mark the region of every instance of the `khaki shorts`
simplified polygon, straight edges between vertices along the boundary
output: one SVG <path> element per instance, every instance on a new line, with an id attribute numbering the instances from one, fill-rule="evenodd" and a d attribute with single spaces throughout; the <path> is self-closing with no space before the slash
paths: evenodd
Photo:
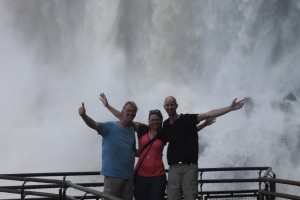
<path id="1" fill-rule="evenodd" d="M 133 181 L 131 180 L 127 180 L 114 177 L 105 177 L 104 180 L 104 190 L 103 192 L 111 195 L 122 199 L 123 200 L 132 200 L 133 198 Z"/>
<path id="2" fill-rule="evenodd" d="M 190 165 L 186 164 L 172 164 L 169 168 L 168 178 L 167 195 L 167 199 L 170 200 L 182 200 L 183 195 L 185 200 L 194 200 L 197 198 L 198 194 L 198 165 L 194 164 Z"/>

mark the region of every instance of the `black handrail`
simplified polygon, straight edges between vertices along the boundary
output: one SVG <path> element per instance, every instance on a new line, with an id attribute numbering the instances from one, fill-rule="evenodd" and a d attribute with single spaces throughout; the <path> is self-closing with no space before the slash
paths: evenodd
<path id="1" fill-rule="evenodd" d="M 272 168 L 268 167 L 230 167 L 226 168 L 200 168 L 199 170 L 200 174 L 199 185 L 200 186 L 199 199 L 209 198 L 219 198 L 223 196 L 231 197 L 235 198 L 249 196 L 265 199 L 274 199 L 276 195 L 279 197 L 294 199 L 300 198 L 294 195 L 278 193 L 275 192 L 276 186 L 275 188 L 276 183 L 289 185 L 300 186 L 300 182 L 280 179 L 276 179 L 276 175 L 272 172 Z M 64 179 L 67 177 L 76 176 L 92 176 L 99 175 L 99 172 L 54 172 L 52 173 L 33 173 L 11 174 L 0 174 L 0 179 L 24 182 L 20 185 L 0 186 L 0 192 L 19 194 L 21 195 L 21 199 L 35 199 L 33 198 L 25 198 L 27 195 L 43 197 L 42 199 L 75 199 L 98 199 L 103 197 L 112 200 L 120 200 L 120 199 L 96 190 L 89 188 L 92 187 L 103 187 L 103 182 L 83 183 L 74 183 Z M 234 179 L 230 178 L 226 179 L 203 179 L 203 172 L 227 172 L 229 171 L 258 171 L 258 177 L 254 178 L 242 178 Z M 219 184 L 234 183 L 258 183 L 259 187 L 257 188 L 237 190 L 203 191 L 201 186 L 209 184 L 215 184 L 215 183 Z M 85 194 L 81 195 L 76 196 L 65 193 L 68 188 L 72 188 Z M 52 189 L 55 188 L 59 189 L 58 194 L 55 194 L 38 190 L 41 189 Z M 51 179 L 48 177 L 63 177 L 63 180 Z M 266 184 L 266 188 L 261 188 L 262 183 Z M 31 184 L 33 183 L 39 183 L 37 184 Z M 264 172 L 263 177 L 262 172 Z"/>
<path id="2" fill-rule="evenodd" d="M 60 194 L 57 194 L 42 192 L 31 191 L 25 190 L 25 183 L 31 182 L 42 183 L 52 183 L 52 185 L 39 185 L 35 188 L 34 187 L 34 185 L 31 185 L 31 189 L 42 188 L 50 188 L 47 186 L 51 186 L 53 188 L 59 188 L 61 189 L 64 188 L 64 191 L 69 187 L 88 193 L 95 195 L 97 197 L 105 198 L 109 200 L 122 200 L 119 198 L 117 198 L 111 195 L 101 192 L 85 187 L 73 183 L 69 181 L 52 179 L 37 178 L 25 177 L 24 175 L 19 177 L 17 175 L 19 174 L 11 174 L 9 175 L 0 175 L 0 179 L 9 180 L 19 181 L 23 181 L 24 183 L 23 185 L 18 188 L 13 188 L 13 186 L 4 186 L 0 187 L 0 192 L 13 193 L 17 194 L 21 194 L 21 200 L 22 198 L 23 200 L 26 195 L 32 195 L 46 197 L 50 197 L 60 199 L 75 199 L 73 200 L 77 199 L 73 197 L 65 194 L 65 192 L 63 195 L 60 189 L 59 193 Z M 80 175 L 80 171 L 75 173 L 61 173 L 62 176 L 68 174 L 68 175 L 73 174 Z M 47 174 L 48 176 L 52 176 L 54 174 L 48 173 L 44 173 L 44 175 Z M 37 174 L 31 174 L 30 175 L 34 176 Z M 88 173 L 84 173 L 82 174 L 86 174 Z"/>
<path id="3" fill-rule="evenodd" d="M 300 196 L 293 195 L 289 194 L 276 192 L 277 191 L 271 188 L 270 190 L 258 190 L 259 194 L 264 195 L 269 197 L 269 199 L 275 199 L 275 197 L 279 197 L 287 199 L 300 200 Z M 281 184 L 295 186 L 299 186 L 299 190 L 300 188 L 300 183 L 299 181 L 295 181 L 291 180 L 281 179 L 266 177 L 259 177 L 260 181 L 272 186 L 272 185 Z"/>
<path id="4" fill-rule="evenodd" d="M 212 194 L 231 194 L 230 196 L 233 197 L 233 195 L 232 194 L 237 194 L 240 192 L 234 191 L 231 193 L 227 193 L 229 192 L 223 190 L 210 192 L 212 191 L 203 191 L 203 185 L 205 184 L 220 183 L 259 183 L 259 189 L 261 189 L 260 186 L 260 182 L 259 177 L 261 177 L 262 172 L 265 171 L 265 173 L 264 174 L 268 176 L 272 171 L 272 167 L 229 167 L 225 168 L 201 168 L 199 169 L 200 175 L 200 180 L 199 178 L 198 182 L 200 185 L 200 190 L 199 194 L 203 200 L 205 195 L 208 196 Z M 258 178 L 248 178 L 236 179 L 232 179 L 226 178 L 228 179 L 203 179 L 203 173 L 206 172 L 228 172 L 230 171 L 234 172 L 239 171 L 258 171 Z M 244 191 L 245 195 L 247 193 L 246 197 L 247 196 L 258 196 L 258 189 L 254 190 L 237 190 L 240 191 Z M 239 197 L 235 195 L 234 197 Z M 218 195 L 219 199 L 220 195 Z"/>

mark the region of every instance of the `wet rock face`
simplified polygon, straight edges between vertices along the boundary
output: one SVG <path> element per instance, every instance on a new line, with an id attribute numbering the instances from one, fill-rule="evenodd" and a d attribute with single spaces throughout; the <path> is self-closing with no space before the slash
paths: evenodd
<path id="1" fill-rule="evenodd" d="M 273 102 L 271 102 L 271 104 L 272 108 L 277 109 L 279 109 L 285 113 L 292 113 L 294 108 L 293 109 L 293 104 L 294 104 L 298 101 L 296 96 L 292 93 L 291 92 L 289 93 L 285 96 L 281 99 L 283 100 L 277 100 Z"/>
<path id="2" fill-rule="evenodd" d="M 285 112 L 288 113 L 294 112 L 293 111 L 292 104 L 297 101 L 297 97 L 292 93 L 291 92 L 287 94 L 282 100 L 279 104 L 280 109 Z"/>
<path id="3" fill-rule="evenodd" d="M 283 99 L 285 101 L 286 100 L 293 101 L 297 101 L 297 97 L 292 93 L 290 93 L 286 95 Z"/>
<path id="4" fill-rule="evenodd" d="M 275 109 L 279 109 L 285 113 L 292 113 L 293 111 L 293 104 L 297 102 L 298 100 L 298 98 L 291 92 L 290 92 L 280 100 L 278 100 L 271 102 L 271 107 Z M 251 97 L 246 97 L 245 100 L 244 110 L 248 118 L 253 112 L 255 107 L 255 103 L 253 99 Z"/>

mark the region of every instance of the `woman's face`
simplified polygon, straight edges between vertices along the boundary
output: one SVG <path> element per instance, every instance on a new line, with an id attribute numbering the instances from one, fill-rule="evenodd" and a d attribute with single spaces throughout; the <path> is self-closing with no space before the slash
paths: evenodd
<path id="1" fill-rule="evenodd" d="M 161 117 L 155 114 L 151 114 L 153 115 L 150 115 L 149 120 L 149 125 L 151 130 L 157 130 L 161 129 L 162 125 L 162 121 Z"/>

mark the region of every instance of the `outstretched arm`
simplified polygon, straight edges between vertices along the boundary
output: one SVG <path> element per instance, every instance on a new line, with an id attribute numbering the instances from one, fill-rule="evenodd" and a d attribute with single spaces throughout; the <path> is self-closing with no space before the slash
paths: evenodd
<path id="1" fill-rule="evenodd" d="M 207 119 L 203 122 L 197 125 L 197 131 L 199 131 L 206 127 L 207 126 L 211 125 L 211 124 L 215 123 L 216 119 L 217 118 L 209 118 Z"/>
<path id="2" fill-rule="evenodd" d="M 124 119 L 123 118 L 123 116 L 122 112 L 121 112 L 110 105 L 109 104 L 107 99 L 104 93 L 100 93 L 100 97 L 99 98 L 100 100 L 107 109 L 116 117 L 120 120 Z M 132 124 L 133 128 L 137 131 L 139 126 L 140 125 L 136 122 L 132 122 Z"/>
<path id="3" fill-rule="evenodd" d="M 79 109 L 79 114 L 87 125 L 88 126 L 93 129 L 97 131 L 98 127 L 98 123 L 96 123 L 93 119 L 89 117 L 86 113 L 85 107 L 83 102 L 82 101 L 82 105 Z"/>
<path id="4" fill-rule="evenodd" d="M 108 101 L 104 93 L 100 93 L 100 98 L 99 98 L 102 102 L 105 107 L 116 117 L 120 120 L 122 120 L 123 116 L 122 113 L 113 107 L 109 105 Z"/>
<path id="5" fill-rule="evenodd" d="M 231 104 L 231 105 L 226 107 L 215 109 L 205 113 L 202 113 L 198 114 L 197 119 L 199 122 L 205 119 L 209 118 L 213 118 L 218 117 L 232 111 L 237 110 L 243 107 L 244 103 L 245 103 L 244 99 L 239 101 L 236 100 L 238 99 L 234 99 Z"/>

